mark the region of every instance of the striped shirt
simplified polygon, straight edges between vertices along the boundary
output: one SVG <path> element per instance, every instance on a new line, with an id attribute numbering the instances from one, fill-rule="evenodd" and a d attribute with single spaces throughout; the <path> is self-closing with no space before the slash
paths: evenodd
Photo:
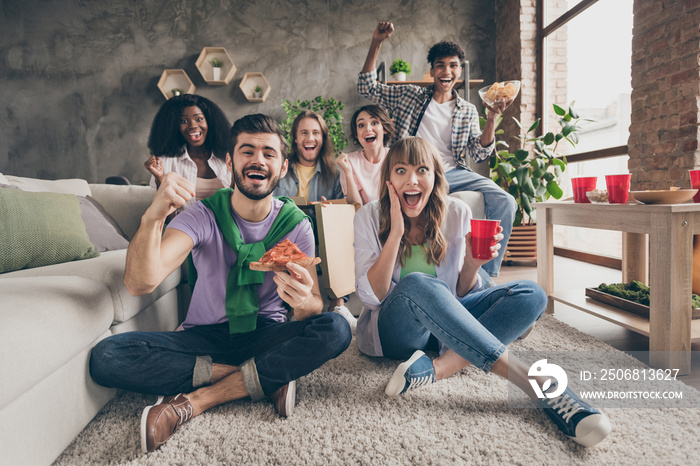
<path id="1" fill-rule="evenodd" d="M 413 85 L 390 86 L 377 82 L 377 75 L 375 70 L 359 74 L 357 88 L 359 94 L 385 107 L 393 118 L 397 130 L 395 140 L 416 134 L 424 108 L 433 96 L 433 89 L 432 85 L 426 88 Z M 489 158 L 495 147 L 495 141 L 485 147 L 481 145 L 480 137 L 481 133 L 478 113 L 476 107 L 462 98 L 453 90 L 453 94 L 457 100 L 452 120 L 452 149 L 456 164 L 468 169 L 467 155 L 477 162 L 483 161 Z"/>
<path id="2" fill-rule="evenodd" d="M 195 190 L 197 193 L 197 165 L 189 155 L 186 146 L 182 155 L 174 157 L 163 156 L 159 157 L 163 165 L 164 173 L 175 172 L 195 185 Z M 225 161 L 218 158 L 212 153 L 207 162 L 208 166 L 213 170 L 223 187 L 230 187 L 232 184 L 232 174 L 229 172 Z M 198 198 L 194 197 L 176 211 L 178 214 L 193 205 Z M 152 175 L 149 183 L 152 187 L 157 188 L 155 177 Z"/>

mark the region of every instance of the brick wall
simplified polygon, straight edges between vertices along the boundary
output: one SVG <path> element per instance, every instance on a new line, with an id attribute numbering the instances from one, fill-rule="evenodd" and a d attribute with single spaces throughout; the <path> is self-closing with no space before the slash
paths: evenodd
<path id="1" fill-rule="evenodd" d="M 504 114 L 504 120 L 501 126 L 509 137 L 508 142 L 513 150 L 518 142 L 511 138 L 518 134 L 519 129 L 511 117 L 517 118 L 525 126 L 529 126 L 539 117 L 536 106 L 538 66 L 537 53 L 537 37 L 536 0 L 497 0 L 495 4 L 496 42 L 496 80 L 521 79 L 521 91 L 518 98 Z M 567 55 L 566 42 L 567 34 L 565 26 L 548 38 L 547 46 L 550 51 L 547 64 L 551 86 L 545 105 L 551 109 L 551 103 L 566 104 L 567 88 Z M 567 9 L 567 0 L 550 0 L 548 12 L 550 17 L 557 17 Z M 559 128 L 557 122 L 553 121 L 555 129 Z"/>
<path id="2" fill-rule="evenodd" d="M 634 0 L 634 25 L 632 47 L 632 112 L 628 147 L 630 159 L 628 168 L 632 174 L 633 189 L 663 189 L 672 186 L 689 187 L 688 169 L 700 167 L 698 119 L 700 95 L 700 0 Z"/>
<path id="3" fill-rule="evenodd" d="M 505 111 L 503 121 L 500 127 L 505 131 L 507 141 L 513 150 L 518 142 L 513 139 L 518 133 L 519 129 L 512 119 L 514 117 L 521 121 L 533 121 L 536 105 L 536 41 L 535 0 L 496 0 L 495 5 L 496 45 L 496 58 L 495 62 L 496 80 L 500 81 L 511 80 L 521 80 L 521 91 L 515 102 Z M 524 14 L 523 9 L 529 10 Z"/>
<path id="4" fill-rule="evenodd" d="M 512 80 L 523 80 L 523 69 L 522 52 L 527 46 L 522 43 L 522 32 L 520 0 L 496 0 L 495 5 L 496 43 L 495 72 L 495 79 L 499 81 Z M 516 142 L 511 139 L 518 133 L 518 126 L 513 122 L 512 117 L 521 119 L 523 107 L 529 106 L 534 109 L 535 82 L 534 77 L 534 66 L 528 73 L 532 72 L 532 79 L 527 83 L 523 81 L 520 93 L 516 100 L 504 113 L 504 117 L 500 127 L 508 137 L 507 141 L 513 148 Z M 534 47 L 529 49 L 534 52 Z"/>

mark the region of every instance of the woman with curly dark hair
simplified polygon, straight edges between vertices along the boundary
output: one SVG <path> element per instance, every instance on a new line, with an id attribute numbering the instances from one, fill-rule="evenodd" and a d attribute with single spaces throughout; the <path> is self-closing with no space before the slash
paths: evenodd
<path id="1" fill-rule="evenodd" d="M 165 174 L 173 171 L 179 174 L 195 185 L 196 196 L 183 206 L 180 211 L 190 206 L 196 201 L 210 196 L 219 189 L 231 186 L 231 174 L 227 169 L 225 161 L 228 148 L 228 137 L 231 126 L 223 112 L 215 103 L 199 95 L 186 94 L 171 98 L 162 105 L 153 121 L 148 142 L 151 157 L 145 162 L 146 169 L 152 174 L 150 185 L 157 188 Z"/>

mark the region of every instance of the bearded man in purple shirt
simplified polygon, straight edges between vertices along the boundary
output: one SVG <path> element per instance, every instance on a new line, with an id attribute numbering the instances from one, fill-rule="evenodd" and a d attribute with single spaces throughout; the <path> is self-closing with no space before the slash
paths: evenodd
<path id="1" fill-rule="evenodd" d="M 274 198 L 272 193 L 287 170 L 287 143 L 275 120 L 265 115 L 247 115 L 233 124 L 226 162 L 236 187 L 221 190 L 176 216 L 161 235 L 167 217 L 194 196 L 194 185 L 176 173 L 166 174 L 128 249 L 124 282 L 132 296 L 149 293 L 191 256 L 190 279 L 195 278 L 190 306 L 180 332 L 127 332 L 109 337 L 96 345 L 91 354 L 90 372 L 94 380 L 103 385 L 146 394 L 160 395 L 156 403 L 144 409 L 141 421 L 141 445 L 144 452 L 158 449 L 184 422 L 219 404 L 246 397 L 257 400 L 269 397 L 282 417 L 291 415 L 295 402 L 295 381 L 339 355 L 350 345 L 351 333 L 347 320 L 335 313 L 324 313 L 315 266 L 305 268 L 290 262 L 285 272 L 258 272 L 250 270 L 249 263 L 258 260 L 264 252 L 285 239 L 292 241 L 307 255 L 314 256 L 314 237 L 309 219 L 288 198 Z M 290 321 L 286 307 L 292 310 L 294 319 Z"/>

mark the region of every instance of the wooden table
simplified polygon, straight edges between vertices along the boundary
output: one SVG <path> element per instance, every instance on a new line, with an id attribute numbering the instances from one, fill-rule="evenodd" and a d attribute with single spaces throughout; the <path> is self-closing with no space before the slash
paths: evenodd
<path id="1" fill-rule="evenodd" d="M 537 217 L 538 282 L 544 289 L 549 297 L 547 312 L 552 314 L 554 300 L 569 305 L 649 337 L 650 366 L 679 370 L 679 374 L 690 374 L 691 354 L 691 342 L 700 342 L 700 320 L 691 320 L 692 256 L 693 234 L 700 234 L 700 204 L 653 205 L 631 204 L 577 204 L 570 201 L 536 203 Z M 585 297 L 584 290 L 554 291 L 553 225 L 562 225 L 619 231 L 623 232 L 623 282 L 637 280 L 650 284 L 650 320 Z"/>

